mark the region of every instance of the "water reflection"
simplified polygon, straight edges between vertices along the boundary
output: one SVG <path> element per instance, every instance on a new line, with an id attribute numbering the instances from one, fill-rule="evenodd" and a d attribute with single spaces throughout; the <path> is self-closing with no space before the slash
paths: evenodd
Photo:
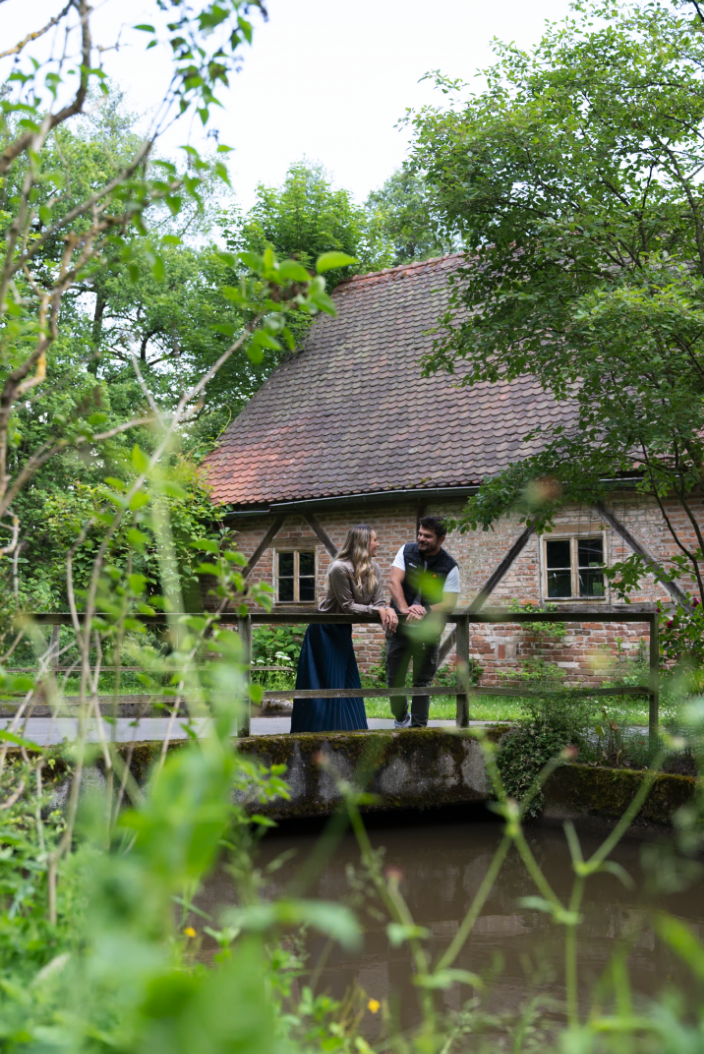
<path id="1" fill-rule="evenodd" d="M 563 934 L 544 913 L 520 906 L 520 898 L 537 894 L 519 856 L 512 850 L 471 936 L 454 965 L 483 975 L 490 981 L 485 1007 L 494 1013 L 515 1012 L 531 997 L 539 996 L 558 1013 L 564 999 Z M 385 848 L 385 865 L 399 869 L 403 875 L 400 887 L 416 922 L 428 928 L 431 959 L 435 962 L 453 938 L 487 870 L 500 837 L 500 827 L 492 823 L 445 824 L 426 820 L 412 827 L 370 831 L 373 845 Z M 408 948 L 391 946 L 378 902 L 360 877 L 360 857 L 354 838 L 346 836 L 306 894 L 334 901 L 353 901 L 365 928 L 364 949 L 354 955 L 335 947 L 331 949 L 324 938 L 313 936 L 307 942 L 310 969 L 316 976 L 316 990 L 340 999 L 356 980 L 372 999 L 389 1001 L 404 1029 L 418 1022 L 418 990 L 412 983 L 412 966 Z M 613 856 L 635 880 L 635 889 L 628 889 L 612 874 L 597 874 L 588 883 L 579 936 L 580 993 L 583 1008 L 587 1008 L 592 990 L 619 942 L 628 942 L 628 960 L 634 992 L 646 997 L 656 994 L 667 983 L 687 987 L 690 982 L 679 961 L 654 936 L 640 861 L 641 844 L 623 843 Z M 564 835 L 560 830 L 534 828 L 527 837 L 540 867 L 564 904 L 572 887 L 571 863 Z M 275 875 L 271 895 L 284 895 L 293 874 L 314 846 L 317 835 L 285 833 L 266 838 L 258 862 L 264 865 L 292 848 L 297 853 Z M 704 904 L 701 883 L 658 904 L 685 920 L 698 935 L 704 939 Z M 228 877 L 220 873 L 210 882 L 203 907 L 216 914 L 217 905 L 233 901 Z M 473 995 L 466 984 L 439 994 L 447 1010 L 458 1010 Z M 598 847 L 598 839 L 582 838 L 585 856 Z"/>

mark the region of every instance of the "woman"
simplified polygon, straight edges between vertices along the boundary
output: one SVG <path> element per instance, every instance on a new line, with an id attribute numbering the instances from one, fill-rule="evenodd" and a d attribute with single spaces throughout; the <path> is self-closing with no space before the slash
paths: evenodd
<path id="1" fill-rule="evenodd" d="M 358 525 L 350 529 L 342 548 L 329 570 L 326 598 L 319 605 L 320 611 L 332 614 L 378 614 L 385 629 L 395 630 L 398 623 L 396 612 L 383 600 L 380 570 L 373 558 L 379 546 L 375 531 L 366 525 Z M 296 689 L 362 688 L 352 642 L 352 625 L 313 624 L 308 627 L 300 654 L 296 682 Z M 368 729 L 363 699 L 358 697 L 328 699 L 322 698 L 294 699 L 291 726 L 291 733 L 318 731 Z"/>

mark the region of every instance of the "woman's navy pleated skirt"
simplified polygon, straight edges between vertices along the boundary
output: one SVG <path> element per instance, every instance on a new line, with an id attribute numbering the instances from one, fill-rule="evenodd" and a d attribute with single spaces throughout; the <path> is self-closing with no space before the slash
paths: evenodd
<path id="1" fill-rule="evenodd" d="M 362 688 L 352 641 L 352 625 L 311 624 L 307 629 L 300 655 L 295 688 L 302 689 Z M 336 699 L 294 699 L 291 726 L 291 733 L 306 732 L 368 729 L 366 714 L 362 698 L 348 697 Z"/>

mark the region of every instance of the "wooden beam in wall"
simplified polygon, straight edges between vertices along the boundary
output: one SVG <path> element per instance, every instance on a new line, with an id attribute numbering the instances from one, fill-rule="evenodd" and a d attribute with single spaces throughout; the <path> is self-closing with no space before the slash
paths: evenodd
<path id="1" fill-rule="evenodd" d="M 522 551 L 534 532 L 534 526 L 528 525 L 514 543 L 508 552 L 479 590 L 467 609 L 467 613 L 476 613 L 483 607 L 493 591 L 508 571 L 515 560 Z M 439 666 L 445 661 L 456 644 L 456 630 L 452 630 L 441 646 L 439 656 Z"/>
<path id="2" fill-rule="evenodd" d="M 251 572 L 259 561 L 264 552 L 267 550 L 285 522 L 286 517 L 282 515 L 276 517 L 252 555 L 242 573 L 245 580 L 247 579 Z"/>
<path id="3" fill-rule="evenodd" d="M 689 602 L 684 591 L 674 581 L 666 581 L 667 573 L 665 569 L 630 532 L 624 524 L 599 501 L 595 507 L 602 519 L 617 533 L 633 552 L 642 557 L 652 572 L 657 576 L 666 576 L 661 580 L 663 586 L 673 598 L 684 605 L 689 607 Z"/>
<path id="4" fill-rule="evenodd" d="M 470 614 L 475 613 L 483 607 L 490 595 L 508 571 L 515 560 L 522 551 L 534 532 L 534 526 L 529 524 L 513 544 L 508 552 L 484 584 L 468 607 L 467 612 Z"/>
<path id="5" fill-rule="evenodd" d="M 318 520 L 312 513 L 304 513 L 305 519 L 333 559 L 337 556 L 338 549 Z"/>

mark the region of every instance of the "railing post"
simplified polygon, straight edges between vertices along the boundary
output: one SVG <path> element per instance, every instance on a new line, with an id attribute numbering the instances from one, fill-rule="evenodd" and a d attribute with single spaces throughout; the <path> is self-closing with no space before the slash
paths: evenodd
<path id="1" fill-rule="evenodd" d="M 653 613 L 649 618 L 650 632 L 649 661 L 649 686 L 650 690 L 649 707 L 649 747 L 651 754 L 657 749 L 658 741 L 659 713 L 659 664 L 660 658 L 659 635 L 659 613 Z"/>
<path id="2" fill-rule="evenodd" d="M 457 695 L 456 722 L 458 728 L 469 728 L 469 698 L 468 694 L 469 684 L 469 619 L 467 615 L 458 615 L 456 625 L 456 647 L 457 665 L 456 670 L 458 685 L 462 690 Z"/>
<path id="3" fill-rule="evenodd" d="M 248 615 L 237 619 L 238 633 L 241 644 L 241 662 L 245 665 L 244 684 L 245 691 L 244 696 L 242 714 L 237 723 L 237 737 L 241 738 L 250 736 L 251 716 L 251 699 L 250 695 L 252 644 L 252 618 Z"/>

